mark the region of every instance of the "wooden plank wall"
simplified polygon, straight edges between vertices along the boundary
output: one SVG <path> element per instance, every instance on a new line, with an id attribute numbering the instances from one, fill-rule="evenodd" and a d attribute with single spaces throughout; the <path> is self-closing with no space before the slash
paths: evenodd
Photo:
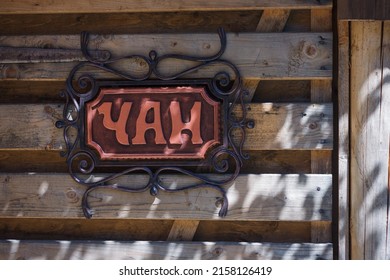
<path id="1" fill-rule="evenodd" d="M 277 0 L 247 1 L 163 1 L 98 1 L 94 6 L 83 6 L 82 1 L 69 4 L 63 1 L 1 1 L 0 7 L 0 180 L 0 259 L 62 258 L 121 259 L 133 254 L 143 258 L 188 259 L 195 258 L 226 259 L 333 259 L 332 220 L 332 192 L 333 108 L 331 87 L 333 50 L 331 1 L 287 1 Z M 61 116 L 63 101 L 58 95 L 70 70 L 82 57 L 80 52 L 74 51 L 73 61 L 41 59 L 38 54 L 42 51 L 79 50 L 79 31 L 92 31 L 91 48 L 108 49 L 116 55 L 147 52 L 155 48 L 160 54 L 174 52 L 205 55 L 214 53 L 220 45 L 216 32 L 221 25 L 227 32 L 228 44 L 224 58 L 237 64 L 250 94 L 250 117 L 256 120 L 256 128 L 249 133 L 245 148 L 251 157 L 245 164 L 237 181 L 226 188 L 230 203 L 228 215 L 219 219 L 213 191 L 201 189 L 173 195 L 162 194 L 157 199 L 147 194 L 130 195 L 106 191 L 95 191 L 90 201 L 96 216 L 91 220 L 83 219 L 80 207 L 80 198 L 84 190 L 68 176 L 64 159 L 58 155 L 64 146 L 61 132 L 53 126 Z M 164 179 L 169 185 L 183 181 L 181 177 L 170 176 Z M 33 249 L 38 246 L 45 249 L 46 255 Z M 19 51 L 24 55 L 13 57 L 8 54 Z M 169 72 L 178 65 L 172 64 L 164 70 Z M 100 240 L 118 240 L 109 245 Z M 142 177 L 123 178 L 135 182 Z M 173 247 L 179 255 L 168 255 Z M 206 69 L 195 78 L 212 72 Z M 60 256 L 66 242 L 68 251 Z"/>

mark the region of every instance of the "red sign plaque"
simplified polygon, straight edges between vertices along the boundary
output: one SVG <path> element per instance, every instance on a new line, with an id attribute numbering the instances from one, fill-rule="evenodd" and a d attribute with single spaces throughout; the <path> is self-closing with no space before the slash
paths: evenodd
<path id="1" fill-rule="evenodd" d="M 155 159 L 204 159 L 206 154 L 210 147 L 221 143 L 220 107 L 220 103 L 209 97 L 205 87 L 170 86 L 168 87 L 144 87 L 100 88 L 97 98 L 85 103 L 86 122 L 85 137 L 87 145 L 95 149 L 102 160 Z"/>

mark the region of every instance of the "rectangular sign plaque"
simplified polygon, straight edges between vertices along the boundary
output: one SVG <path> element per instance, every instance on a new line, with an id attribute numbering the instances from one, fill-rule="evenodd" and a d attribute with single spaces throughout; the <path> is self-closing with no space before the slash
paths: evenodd
<path id="1" fill-rule="evenodd" d="M 86 144 L 96 150 L 102 160 L 119 159 L 123 160 L 144 159 L 158 159 L 162 160 L 177 159 L 205 159 L 205 155 L 209 148 L 221 144 L 220 129 L 220 102 L 214 100 L 208 95 L 206 87 L 185 86 L 167 87 L 138 87 L 116 88 L 100 88 L 97 98 L 85 103 L 86 119 Z"/>
<path id="2" fill-rule="evenodd" d="M 151 195 L 157 196 L 161 190 L 170 193 L 199 188 L 215 189 L 221 196 L 216 198 L 221 206 L 219 216 L 227 215 L 228 201 L 223 186 L 235 180 L 246 156 L 243 152 L 246 128 L 254 128 L 254 123 L 246 118 L 246 106 L 243 96 L 245 92 L 241 85 L 241 80 L 238 69 L 229 61 L 220 59 L 226 47 L 226 35 L 221 28 L 219 34 L 221 47 L 217 54 L 207 57 L 201 57 L 177 54 L 167 54 L 160 56 L 153 49 L 148 56 L 139 53 L 113 59 L 108 50 L 101 51 L 105 56 L 94 57 L 88 49 L 89 35 L 83 31 L 81 35 L 81 50 L 86 60 L 76 65 L 71 71 L 66 82 L 66 89 L 61 93 L 66 99 L 62 118 L 55 126 L 64 130 L 65 151 L 61 152 L 66 159 L 70 175 L 77 182 L 87 187 L 82 200 L 82 207 L 85 217 L 91 218 L 93 214 L 88 202 L 88 194 L 97 188 L 106 188 L 129 192 L 140 192 L 149 191 Z M 178 174 L 195 178 L 197 182 L 191 185 L 173 187 L 164 185 L 160 177 L 163 173 Z M 163 60 L 165 64 L 172 60 L 180 60 L 194 62 L 194 66 L 177 73 L 163 74 L 159 66 Z M 119 185 L 114 181 L 119 177 L 132 174 L 145 174 L 147 179 L 142 186 L 132 186 L 129 179 L 127 185 Z M 118 62 L 130 63 L 135 59 L 147 66 L 147 71 L 142 74 L 115 68 Z M 215 75 L 204 79 L 179 79 L 195 71 L 201 71 L 203 67 L 212 67 L 218 65 Z M 197 173 L 187 167 L 205 166 L 218 176 Z M 95 176 L 97 167 L 110 167 L 118 172 Z M 116 80 L 103 80 L 95 78 L 103 73 L 120 78 Z"/>

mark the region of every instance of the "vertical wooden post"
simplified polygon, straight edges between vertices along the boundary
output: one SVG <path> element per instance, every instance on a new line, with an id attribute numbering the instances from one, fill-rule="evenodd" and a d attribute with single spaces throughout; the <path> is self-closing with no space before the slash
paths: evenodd
<path id="1" fill-rule="evenodd" d="M 390 100 L 389 85 L 390 81 L 389 46 L 389 25 L 379 21 L 353 21 L 351 26 L 351 154 L 351 259 L 383 259 L 388 258 L 388 240 L 389 166 Z"/>
<path id="2" fill-rule="evenodd" d="M 349 89 L 350 75 L 350 48 L 349 50 L 350 39 L 349 29 L 350 23 L 347 21 L 339 21 L 338 24 L 338 98 L 338 153 L 338 257 L 340 260 L 349 259 L 349 176 L 349 103 L 350 93 Z"/>

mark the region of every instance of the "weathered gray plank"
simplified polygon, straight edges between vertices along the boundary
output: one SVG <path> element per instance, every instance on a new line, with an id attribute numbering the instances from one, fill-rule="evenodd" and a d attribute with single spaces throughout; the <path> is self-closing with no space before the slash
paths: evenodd
<path id="1" fill-rule="evenodd" d="M 33 14 L 56 13 L 109 13 L 132 12 L 157 12 L 180 11 L 199 11 L 242 10 L 259 10 L 267 8 L 311 9 L 318 8 L 332 8 L 332 1 L 328 0 L 323 1 L 307 0 L 229 0 L 217 1 L 195 0 L 191 1 L 181 0 L 163 1 L 141 0 L 101 1 L 94 1 L 93 6 L 89 2 L 81 1 L 72 2 L 56 0 L 49 1 L 39 0 L 20 0 L 16 1 L 8 0 L 2 0 L 0 3 L 0 14 Z"/>
<path id="2" fill-rule="evenodd" d="M 306 149 L 331 149 L 333 145 L 333 133 L 332 122 L 333 116 L 331 104 L 311 104 L 305 103 L 283 104 L 267 103 L 259 104 L 251 103 L 247 118 L 255 120 L 255 129 L 247 129 L 247 136 L 244 149 L 249 150 Z M 0 105 L 0 150 L 18 149 L 35 150 L 61 150 L 65 148 L 62 130 L 55 127 L 55 122 L 62 118 L 63 105 L 57 104 L 31 105 Z"/>
<path id="3" fill-rule="evenodd" d="M 285 33 L 281 34 L 267 33 L 241 33 L 235 34 L 227 33 L 227 48 L 222 58 L 230 61 L 236 65 L 244 78 L 249 79 L 330 79 L 332 75 L 332 33 Z M 220 44 L 218 36 L 214 34 L 150 34 L 146 35 L 131 35 L 91 36 L 90 49 L 111 50 L 114 57 L 118 57 L 133 54 L 149 55 L 149 51 L 153 49 L 161 55 L 169 53 L 175 53 L 199 56 L 209 56 L 214 54 L 219 50 Z M 65 80 L 71 69 L 77 64 L 73 63 L 48 63 L 0 64 L 0 79 L 43 80 Z M 7 47 L 25 47 L 40 48 L 49 46 L 53 48 L 80 49 L 80 41 L 79 36 L 0 36 L 0 46 Z M 139 60 L 117 62 L 114 67 L 138 75 L 144 74 L 147 69 L 147 64 Z M 159 68 L 163 74 L 174 74 L 195 64 L 173 59 L 162 63 Z M 220 65 L 213 65 L 188 75 L 190 77 L 212 77 L 219 71 L 228 69 Z M 85 68 L 84 72 L 96 71 L 96 77 L 101 78 L 116 78 L 104 72 L 98 71 L 94 68 Z"/>
<path id="4" fill-rule="evenodd" d="M 332 206 L 332 175 L 279 175 L 266 174 L 262 175 L 240 175 L 235 182 L 225 187 L 229 203 L 229 214 L 222 220 L 274 220 L 309 221 L 322 220 L 327 221 L 331 220 Z M 83 216 L 81 209 L 81 200 L 85 187 L 78 184 L 67 174 L 1 174 L 0 179 L 0 217 L 18 217 L 75 218 Z M 220 194 L 213 190 L 204 188 L 188 191 L 173 193 L 167 193 L 161 192 L 156 198 L 147 193 L 132 194 L 104 189 L 100 188 L 90 193 L 89 201 L 92 209 L 95 211 L 94 218 L 177 219 L 190 220 L 221 219 L 218 215 L 220 205 L 216 205 L 216 201 Z M 188 184 L 190 179 L 182 176 L 162 176 L 162 183 L 173 188 L 178 184 Z M 146 177 L 139 175 L 122 177 L 121 183 L 126 185 L 139 186 L 145 183 Z"/>
<path id="5" fill-rule="evenodd" d="M 205 260 L 292 260 L 304 260 L 332 259 L 332 243 L 326 243 L 248 243 L 242 242 L 238 243 L 230 242 L 149 242 L 145 241 L 127 242 L 120 242 L 110 241 L 106 242 L 70 241 L 34 241 L 8 240 L 6 241 L 0 241 L 0 259 L 7 260 L 23 259 L 28 260 L 114 260 L 177 260 L 181 259 L 190 260 L 198 259 Z"/>
<path id="6" fill-rule="evenodd" d="M 357 21 L 351 23 L 351 110 L 350 114 L 351 124 L 351 231 L 351 258 L 356 259 L 385 259 L 388 243 L 389 176 L 390 110 L 390 96 L 388 92 L 390 61 L 388 55 L 390 41 L 388 24 L 384 31 L 382 22 Z"/>

